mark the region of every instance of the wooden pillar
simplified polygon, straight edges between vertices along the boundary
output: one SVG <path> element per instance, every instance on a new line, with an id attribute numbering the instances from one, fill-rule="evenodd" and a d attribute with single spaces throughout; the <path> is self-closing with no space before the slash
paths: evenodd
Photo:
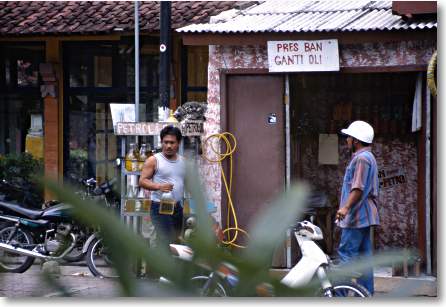
<path id="1" fill-rule="evenodd" d="M 437 276 L 437 116 L 436 118 L 437 110 L 437 100 L 436 96 L 432 98 L 432 153 L 432 270 L 433 276 Z"/>
<path id="2" fill-rule="evenodd" d="M 426 212 L 426 194 L 429 191 L 426 191 L 426 123 L 426 100 L 425 89 L 426 91 L 425 75 L 423 75 L 423 80 L 422 107 L 422 129 L 418 133 L 418 174 L 417 178 L 418 184 L 418 213 L 418 231 L 417 235 L 418 243 L 418 250 L 422 259 L 423 264 L 426 265 L 426 222 L 425 218 Z"/>
<path id="3" fill-rule="evenodd" d="M 62 148 L 61 143 L 62 138 L 61 121 L 61 106 L 63 101 L 60 89 L 61 86 L 60 81 L 60 42 L 56 39 L 48 39 L 46 42 L 46 63 L 41 66 L 42 83 L 41 91 L 44 102 L 44 171 L 45 177 L 58 181 L 62 178 Z M 54 198 L 45 189 L 45 201 Z"/>

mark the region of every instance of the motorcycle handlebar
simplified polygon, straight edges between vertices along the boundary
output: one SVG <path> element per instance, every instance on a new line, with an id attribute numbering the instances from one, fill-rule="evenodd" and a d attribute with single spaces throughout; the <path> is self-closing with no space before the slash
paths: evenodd
<path id="1" fill-rule="evenodd" d="M 112 179 L 105 182 L 100 185 L 93 190 L 93 193 L 96 195 L 100 195 L 109 193 L 112 191 L 112 187 L 115 182 L 116 182 L 116 178 L 112 178 Z"/>
<path id="2" fill-rule="evenodd" d="M 113 186 L 113 185 L 116 181 L 117 179 L 115 178 L 113 178 L 105 182 L 100 185 L 101 188 L 105 188 Z"/>
<path id="3" fill-rule="evenodd" d="M 82 180 L 82 182 L 85 186 L 90 187 L 92 187 L 96 185 L 96 180 L 93 178 L 88 178 L 90 179 L 86 179 Z"/>

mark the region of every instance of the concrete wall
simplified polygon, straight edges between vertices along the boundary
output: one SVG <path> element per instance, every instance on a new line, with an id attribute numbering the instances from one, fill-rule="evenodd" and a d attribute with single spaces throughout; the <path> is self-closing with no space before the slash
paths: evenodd
<path id="1" fill-rule="evenodd" d="M 415 144 L 396 141 L 391 143 L 377 143 L 374 148 L 375 153 L 379 156 L 378 161 L 382 165 L 401 165 L 405 171 L 412 179 L 403 185 L 397 185 L 391 189 L 383 189 L 380 198 L 381 204 L 380 211 L 382 226 L 377 235 L 378 246 L 412 246 L 416 244 L 417 221 L 416 210 L 416 178 L 417 164 Z M 266 48 L 262 46 L 209 46 L 208 86 L 208 109 L 206 114 L 205 133 L 204 138 L 212 134 L 221 132 L 220 127 L 220 69 L 268 69 Z M 340 67 L 363 67 L 411 65 L 427 64 L 436 46 L 435 42 L 422 41 L 418 42 L 411 41 L 407 42 L 397 42 L 344 45 L 340 45 Z M 200 164 L 200 172 L 203 177 L 209 200 L 217 205 L 218 210 L 215 216 L 219 221 L 221 217 L 221 196 L 223 191 L 219 167 L 218 163 L 210 163 L 201 159 Z M 337 178 L 332 178 L 334 182 L 340 182 L 338 176 L 343 173 L 348 157 L 344 157 L 341 161 Z M 212 158 L 213 154 L 208 150 L 204 153 Z M 340 189 L 335 183 L 330 189 Z M 310 147 L 308 154 L 313 154 Z"/>

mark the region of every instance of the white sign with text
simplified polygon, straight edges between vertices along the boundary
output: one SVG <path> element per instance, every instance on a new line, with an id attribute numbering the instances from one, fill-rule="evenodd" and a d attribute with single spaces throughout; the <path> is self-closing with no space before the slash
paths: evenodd
<path id="1" fill-rule="evenodd" d="M 339 71 L 339 60 L 338 39 L 331 39 L 329 40 L 317 40 L 305 41 L 301 40 L 297 41 L 268 41 L 268 56 L 269 72 L 290 72 L 313 71 Z"/>

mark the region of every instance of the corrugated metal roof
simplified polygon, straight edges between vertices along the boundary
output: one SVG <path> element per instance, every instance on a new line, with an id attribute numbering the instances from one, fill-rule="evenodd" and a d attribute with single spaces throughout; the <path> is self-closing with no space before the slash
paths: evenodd
<path id="1" fill-rule="evenodd" d="M 244 33 L 267 32 L 319 32 L 352 31 L 407 30 L 413 29 L 436 28 L 438 21 L 434 18 L 428 20 L 404 21 L 401 16 L 392 14 L 392 1 L 371 1 L 365 0 L 341 1 L 288 0 L 284 1 L 268 0 L 238 11 L 225 18 L 216 18 L 208 23 L 194 24 L 178 29 L 177 32 L 198 33 Z"/>

